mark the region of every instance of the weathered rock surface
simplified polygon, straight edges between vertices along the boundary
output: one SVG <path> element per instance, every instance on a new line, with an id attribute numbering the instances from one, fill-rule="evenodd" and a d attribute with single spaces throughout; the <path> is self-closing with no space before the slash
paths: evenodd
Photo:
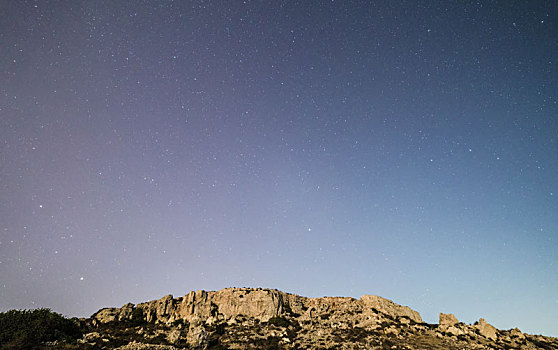
<path id="1" fill-rule="evenodd" d="M 447 328 L 455 325 L 459 323 L 458 319 L 452 314 L 439 313 L 439 327 L 442 328 Z"/>
<path id="2" fill-rule="evenodd" d="M 493 326 L 488 323 L 487 323 L 485 319 L 481 318 L 476 326 L 479 331 L 480 334 L 485 337 L 492 340 L 496 340 L 497 338 L 497 334 L 498 330 Z"/>
<path id="3" fill-rule="evenodd" d="M 394 317 L 407 317 L 412 320 L 418 323 L 423 322 L 420 314 L 416 311 L 406 306 L 402 306 L 397 304 L 392 301 L 378 296 L 372 295 L 365 295 L 361 297 L 361 301 L 365 309 L 375 309 L 385 314 L 390 315 Z"/>
<path id="4" fill-rule="evenodd" d="M 526 335 L 517 329 L 506 331 L 498 330 L 483 319 L 474 325 L 468 325 L 458 321 L 454 315 L 441 313 L 438 325 L 424 323 L 419 313 L 406 306 L 399 305 L 390 300 L 378 296 L 366 295 L 360 298 L 336 297 L 308 298 L 271 289 L 229 288 L 218 291 L 194 291 L 178 298 L 168 295 L 160 299 L 134 305 L 127 304 L 120 308 L 107 308 L 100 310 L 85 321 L 90 329 L 80 342 L 85 348 L 118 349 L 272 349 L 558 349 L 558 338 Z"/>
<path id="5" fill-rule="evenodd" d="M 178 350 L 178 348 L 169 345 L 151 344 L 147 344 L 141 343 L 134 341 L 132 341 L 126 345 L 115 348 L 118 350 Z"/>
<path id="6" fill-rule="evenodd" d="M 360 323 L 368 321 L 378 312 L 394 317 L 404 317 L 418 323 L 423 322 L 420 314 L 408 307 L 399 305 L 390 300 L 375 295 L 365 295 L 359 300 L 353 298 L 341 297 L 308 298 L 275 290 L 265 289 L 229 288 L 221 290 L 208 292 L 202 290 L 192 291 L 183 297 L 173 298 L 172 294 L 156 300 L 139 304 L 135 307 L 143 311 L 147 322 L 154 323 L 170 324 L 178 320 L 193 322 L 204 322 L 219 315 L 228 321 L 238 315 L 250 317 L 266 322 L 273 317 L 279 316 L 287 312 L 302 315 L 304 319 L 311 319 L 327 313 L 335 313 L 344 315 L 348 312 L 359 313 L 360 317 L 352 317 Z M 91 317 L 100 323 L 105 323 L 132 319 L 134 304 L 127 304 L 120 308 L 104 308 Z"/>

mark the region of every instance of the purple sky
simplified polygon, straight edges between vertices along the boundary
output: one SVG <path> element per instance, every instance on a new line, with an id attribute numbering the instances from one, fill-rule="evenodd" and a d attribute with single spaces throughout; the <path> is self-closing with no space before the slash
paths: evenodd
<path id="1" fill-rule="evenodd" d="M 497 327 L 558 336 L 558 36 L 556 3 L 551 1 L 119 1 L 38 1 L 6 0 L 0 2 L 0 309 L 48 307 L 69 316 L 88 316 L 100 308 L 155 299 L 169 293 L 179 296 L 196 289 L 214 290 L 232 286 L 270 287 L 307 296 L 355 296 L 377 294 L 418 310 L 426 321 L 436 323 L 439 312 L 451 312 L 468 324 L 483 317 Z"/>

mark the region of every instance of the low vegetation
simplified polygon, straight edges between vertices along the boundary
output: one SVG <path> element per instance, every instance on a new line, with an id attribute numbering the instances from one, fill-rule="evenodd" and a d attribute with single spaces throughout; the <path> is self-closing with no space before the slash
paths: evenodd
<path id="1" fill-rule="evenodd" d="M 45 308 L 32 310 L 11 310 L 6 312 L 0 313 L 0 348 L 4 350 L 11 349 L 33 349 L 38 347 L 47 342 L 56 342 L 73 343 L 82 336 L 82 332 L 76 320 L 68 319 L 57 313 Z"/>

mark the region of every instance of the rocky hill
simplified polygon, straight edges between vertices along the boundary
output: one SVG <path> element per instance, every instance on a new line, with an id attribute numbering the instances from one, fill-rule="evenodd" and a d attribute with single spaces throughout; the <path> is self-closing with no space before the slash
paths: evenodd
<path id="1" fill-rule="evenodd" d="M 104 308 L 81 323 L 87 332 L 80 341 L 81 346 L 94 348 L 119 349 L 558 349 L 558 338 L 524 334 L 519 329 L 499 330 L 482 319 L 471 326 L 460 322 L 451 314 L 440 314 L 439 324 L 425 324 L 419 313 L 406 306 L 402 306 L 380 296 L 366 295 L 358 299 L 343 297 L 308 298 L 275 290 L 243 288 L 229 288 L 218 291 L 193 291 L 182 297 L 175 298 L 171 295 L 156 300 L 135 305 L 127 304 L 120 308 Z"/>

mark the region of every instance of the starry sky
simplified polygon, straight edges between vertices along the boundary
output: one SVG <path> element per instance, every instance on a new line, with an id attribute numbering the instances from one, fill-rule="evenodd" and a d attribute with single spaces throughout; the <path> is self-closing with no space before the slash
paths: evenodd
<path id="1" fill-rule="evenodd" d="M 439 312 L 453 312 L 460 320 L 471 324 L 481 316 L 497 327 L 558 336 L 558 4 L 551 1 L 43 1 L 2 0 L 0 8 L 0 310 L 47 307 L 69 316 L 88 316 L 102 307 L 153 300 L 169 293 L 180 296 L 197 289 L 215 290 L 232 286 L 270 287 L 310 297 L 380 295 L 418 310 L 426 321 L 436 324 Z"/>

